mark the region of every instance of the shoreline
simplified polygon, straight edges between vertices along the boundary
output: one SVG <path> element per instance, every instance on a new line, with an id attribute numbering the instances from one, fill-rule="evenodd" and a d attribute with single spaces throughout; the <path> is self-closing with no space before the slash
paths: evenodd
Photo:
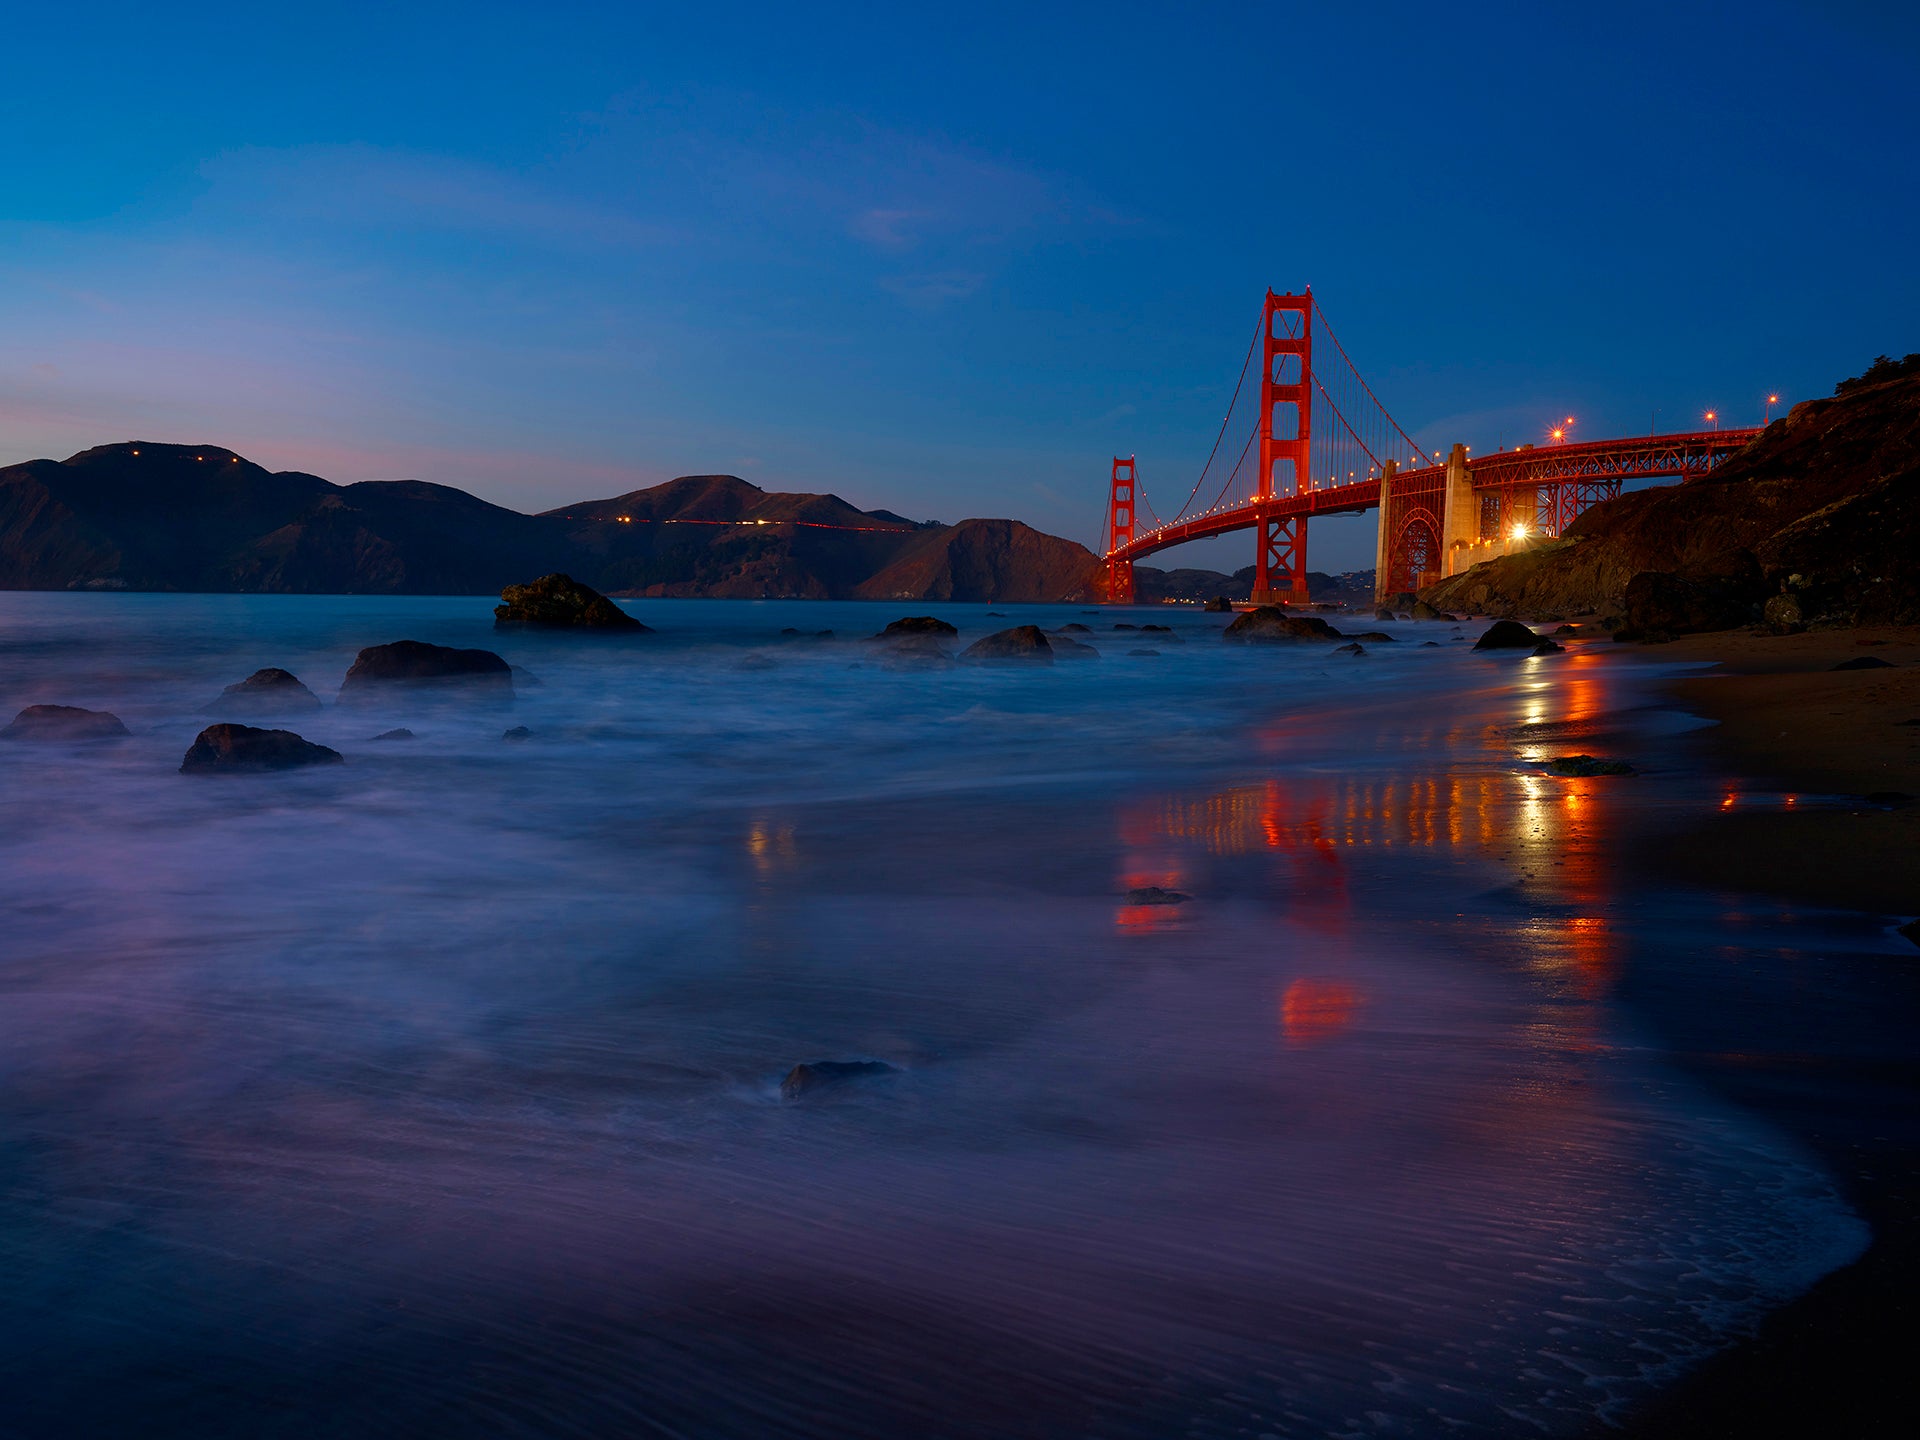
<path id="1" fill-rule="evenodd" d="M 1736 632 L 1688 636 L 1649 652 L 1650 659 L 1712 662 L 1712 671 L 1668 679 L 1659 687 L 1686 711 L 1717 723 L 1681 738 L 1678 749 L 1751 784 L 1724 794 L 1720 807 L 1676 828 L 1647 827 L 1621 855 L 1624 870 L 1641 878 L 1910 924 L 1920 912 L 1920 803 L 1900 798 L 1920 795 L 1920 722 L 1920 683 L 1920 629 L 1906 627 L 1763 636 Z M 1733 1043 L 1709 1052 L 1676 1038 L 1670 1060 L 1694 1078 L 1782 1128 L 1823 1160 L 1873 1234 L 1866 1253 L 1764 1318 L 1754 1333 L 1701 1364 L 1628 1417 L 1622 1433 L 1647 1440 L 1770 1435 L 1876 1436 L 1911 1433 L 1920 1411 L 1903 1379 L 1920 1318 L 1920 1065 L 1909 1044 L 1896 1058 L 1870 1044 L 1840 1054 L 1832 1044 L 1782 1045 L 1779 1013 L 1742 1013 L 1753 1001 L 1735 988 L 1718 998 L 1724 1012 L 1713 1021 Z M 1910 954 L 1888 953 L 1885 983 L 1907 1006 L 1920 985 L 1919 939 Z M 1889 668 L 1832 669 L 1864 655 L 1882 659 Z"/>

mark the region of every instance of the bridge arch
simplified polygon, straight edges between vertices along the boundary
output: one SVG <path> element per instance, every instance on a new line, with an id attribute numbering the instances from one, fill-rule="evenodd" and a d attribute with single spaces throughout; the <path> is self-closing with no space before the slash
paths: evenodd
<path id="1" fill-rule="evenodd" d="M 1385 587 L 1375 586 L 1382 593 L 1393 594 L 1416 591 L 1440 578 L 1444 567 L 1442 548 L 1443 525 L 1434 511 L 1425 505 L 1414 505 L 1398 516 L 1398 526 L 1388 548 L 1388 574 Z"/>

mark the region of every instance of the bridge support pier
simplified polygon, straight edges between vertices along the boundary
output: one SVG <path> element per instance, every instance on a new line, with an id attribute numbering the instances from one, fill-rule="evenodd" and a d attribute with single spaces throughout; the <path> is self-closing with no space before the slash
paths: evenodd
<path id="1" fill-rule="evenodd" d="M 1259 540 L 1255 579 L 1251 599 L 1257 605 L 1286 604 L 1304 606 L 1309 602 L 1306 575 L 1307 516 L 1284 517 L 1263 516 L 1257 528 Z"/>
<path id="2" fill-rule="evenodd" d="M 1380 484 L 1376 549 L 1375 582 L 1375 606 L 1384 605 L 1391 595 L 1390 570 L 1393 507 L 1391 503 L 1394 479 L 1398 470 L 1397 462 L 1390 459 L 1384 462 Z"/>
<path id="3" fill-rule="evenodd" d="M 1447 462 L 1442 499 L 1441 574 L 1449 577 L 1476 562 L 1474 548 L 1480 538 L 1479 502 L 1473 488 L 1464 445 L 1457 443 L 1452 446 Z"/>

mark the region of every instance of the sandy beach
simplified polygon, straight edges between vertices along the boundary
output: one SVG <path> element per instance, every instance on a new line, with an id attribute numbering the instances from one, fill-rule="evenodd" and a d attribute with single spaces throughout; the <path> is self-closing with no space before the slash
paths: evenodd
<path id="1" fill-rule="evenodd" d="M 1884 923 L 1910 924 L 1920 907 L 1920 702 L 1920 630 L 1826 630 L 1782 637 L 1727 632 L 1689 637 L 1647 652 L 1660 658 L 1714 661 L 1715 669 L 1672 683 L 1671 693 L 1686 709 L 1718 723 L 1693 739 L 1700 754 L 1752 779 L 1755 795 L 1729 794 L 1720 809 L 1683 828 L 1639 837 L 1631 848 L 1645 876 L 1681 877 L 1709 889 L 1774 895 L 1794 904 L 1864 912 Z M 1735 1043 L 1677 1058 L 1700 1078 L 1791 1131 L 1829 1164 L 1875 1235 L 1868 1253 L 1768 1319 L 1754 1338 L 1705 1364 L 1641 1415 L 1629 1433 L 1646 1436 L 1888 1436 L 1912 1434 L 1916 1408 L 1903 1378 L 1917 1327 L 1916 1286 L 1920 1284 L 1920 1135 L 1920 1063 L 1814 1043 L 1780 1044 L 1781 1016 L 1743 1012 L 1742 996 L 1724 997 L 1722 1024 Z M 1920 947 L 1911 970 L 1887 975 L 1887 985 L 1906 995 L 1920 977 Z M 1862 657 L 1880 658 L 1887 667 L 1834 669 Z"/>

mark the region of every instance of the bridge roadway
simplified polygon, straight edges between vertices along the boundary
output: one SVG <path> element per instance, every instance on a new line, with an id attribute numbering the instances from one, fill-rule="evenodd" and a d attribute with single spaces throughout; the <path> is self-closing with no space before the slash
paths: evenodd
<path id="1" fill-rule="evenodd" d="M 1147 555 L 1197 539 L 1259 527 L 1265 522 L 1359 513 L 1385 506 L 1380 549 L 1381 593 L 1391 593 L 1396 549 L 1410 540 L 1415 552 L 1401 588 L 1415 588 L 1489 556 L 1485 546 L 1504 554 L 1516 540 L 1556 535 L 1587 505 L 1617 495 L 1626 480 L 1685 478 L 1707 473 L 1761 432 L 1755 427 L 1526 447 L 1471 458 L 1457 445 L 1448 461 L 1359 481 L 1237 502 L 1143 532 L 1104 556 L 1110 566 L 1129 565 Z M 1511 534 L 1516 521 L 1525 528 L 1522 537 Z"/>

